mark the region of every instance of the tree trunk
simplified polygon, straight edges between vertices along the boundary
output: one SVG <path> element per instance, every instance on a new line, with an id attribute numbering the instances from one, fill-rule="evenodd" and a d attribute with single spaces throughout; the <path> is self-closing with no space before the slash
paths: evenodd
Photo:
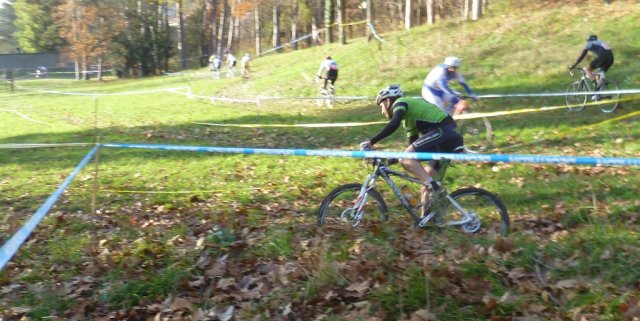
<path id="1" fill-rule="evenodd" d="M 179 64 L 180 70 L 186 69 L 186 63 L 184 35 L 184 23 L 182 13 L 182 0 L 178 0 L 176 3 L 176 10 L 178 17 L 178 28 L 177 32 L 178 40 L 178 45 L 177 43 L 178 49 L 180 62 Z"/>
<path id="2" fill-rule="evenodd" d="M 210 34 L 211 40 L 210 47 L 211 49 L 210 54 L 213 54 L 215 52 L 217 44 L 217 32 L 216 13 L 217 15 L 216 8 L 216 1 L 214 0 L 207 0 L 210 5 Z"/>
<path id="3" fill-rule="evenodd" d="M 338 31 L 339 41 L 340 45 L 344 45 L 346 43 L 344 27 L 344 0 L 336 0 L 336 22 L 338 26 Z"/>
<path id="4" fill-rule="evenodd" d="M 468 20 L 469 16 L 469 10 L 470 12 L 469 5 L 469 1 L 471 0 L 461 0 L 460 6 L 461 10 L 461 20 L 464 21 Z"/>
<path id="5" fill-rule="evenodd" d="M 292 42 L 293 40 L 292 46 L 294 50 L 298 50 L 297 36 L 298 10 L 298 5 L 297 1 L 294 1 L 293 6 L 291 12 L 291 34 Z"/>
<path id="6" fill-rule="evenodd" d="M 434 4 L 433 0 L 426 0 L 426 4 L 427 20 L 427 24 L 432 25 L 435 23 Z"/>
<path id="7" fill-rule="evenodd" d="M 234 11 L 235 13 L 235 9 L 232 11 L 232 15 L 234 22 L 234 40 L 236 43 L 237 44 L 241 39 L 240 19 L 240 17 L 239 15 L 233 15 Z M 235 2 L 234 8 L 235 8 L 237 8 L 239 1 L 237 0 Z"/>
<path id="8" fill-rule="evenodd" d="M 223 4 L 222 9 L 220 15 L 219 25 L 218 32 L 218 36 L 217 34 L 218 40 L 217 39 L 218 44 L 217 53 L 218 57 L 222 60 L 223 46 L 224 29 L 225 21 L 225 17 L 227 13 L 228 7 L 227 0 L 223 0 Z"/>
<path id="9" fill-rule="evenodd" d="M 280 39 L 279 34 L 280 30 L 279 15 L 279 6 L 276 4 L 274 4 L 273 7 L 272 21 L 273 25 L 273 39 L 272 44 L 274 48 L 278 48 L 280 45 Z M 276 50 L 280 51 L 280 48 Z"/>
<path id="10" fill-rule="evenodd" d="M 317 26 L 316 17 L 314 16 L 312 16 L 311 26 L 312 32 L 312 44 L 313 46 L 317 46 L 319 43 L 319 34 Z"/>
<path id="11" fill-rule="evenodd" d="M 230 49 L 233 47 L 233 44 L 235 32 L 235 23 L 233 14 L 235 10 L 237 2 L 237 0 L 232 0 L 231 5 L 231 9 L 229 13 L 228 19 L 229 25 L 228 35 L 227 42 L 227 48 Z"/>
<path id="12" fill-rule="evenodd" d="M 443 0 L 435 0 L 436 2 L 436 13 L 438 17 L 438 20 L 443 20 L 445 17 L 446 16 L 444 8 L 444 4 Z"/>
<path id="13" fill-rule="evenodd" d="M 333 12 L 333 8 L 332 1 L 330 0 L 325 0 L 324 3 L 325 4 L 324 11 L 325 36 L 325 43 L 329 43 L 332 42 L 332 28 L 331 23 L 332 25 Z"/>
<path id="14" fill-rule="evenodd" d="M 411 0 L 405 0 L 405 5 L 404 24 L 404 28 L 405 30 L 409 30 L 411 27 Z"/>
<path id="15" fill-rule="evenodd" d="M 162 23 L 164 32 L 168 33 L 170 29 L 169 22 L 169 4 L 167 0 L 165 0 L 163 4 L 163 19 Z M 163 51 L 163 59 L 164 57 L 163 66 L 165 71 L 169 71 L 169 63 L 170 53 L 168 49 L 164 50 Z M 165 42 L 164 46 L 166 49 L 169 45 L 170 44 L 166 43 Z"/>
<path id="16" fill-rule="evenodd" d="M 257 4 L 254 9 L 254 22 L 255 40 L 256 52 L 256 56 L 260 56 L 261 52 L 261 31 L 260 18 L 259 7 Z"/>
<path id="17" fill-rule="evenodd" d="M 372 10 L 372 5 L 371 0 L 366 0 L 365 5 L 366 16 L 366 20 L 367 22 L 365 28 L 366 28 L 366 32 L 367 42 L 371 41 L 373 35 L 370 27 L 369 26 L 372 22 L 373 21 Z"/>
<path id="18" fill-rule="evenodd" d="M 482 3 L 481 5 L 482 0 L 473 0 L 471 18 L 473 21 L 478 20 L 482 15 Z"/>

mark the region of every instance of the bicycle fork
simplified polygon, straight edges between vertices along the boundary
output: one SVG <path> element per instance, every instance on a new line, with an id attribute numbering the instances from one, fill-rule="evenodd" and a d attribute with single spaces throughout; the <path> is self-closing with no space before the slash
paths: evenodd
<path id="1" fill-rule="evenodd" d="M 365 180 L 362 185 L 358 196 L 355 201 L 354 206 L 343 211 L 340 218 L 342 222 L 352 221 L 351 226 L 355 227 L 359 224 L 365 213 L 364 208 L 367 201 L 368 195 L 368 191 L 372 189 L 375 185 L 375 182 L 377 177 L 373 174 L 369 174 Z"/>

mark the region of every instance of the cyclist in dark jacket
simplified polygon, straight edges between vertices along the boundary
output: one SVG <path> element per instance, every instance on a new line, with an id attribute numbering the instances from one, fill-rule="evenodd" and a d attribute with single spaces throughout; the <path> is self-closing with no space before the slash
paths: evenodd
<path id="1" fill-rule="evenodd" d="M 611 48 L 606 42 L 599 40 L 595 34 L 591 34 L 587 39 L 587 43 L 578 59 L 569 68 L 570 70 L 574 68 L 584 59 L 588 52 L 595 54 L 596 58 L 591 61 L 585 69 L 587 76 L 592 80 L 594 80 L 594 76 L 593 72 L 596 68 L 600 69 L 599 73 L 595 75 L 595 79 L 597 82 L 596 91 L 601 89 L 605 79 L 605 74 L 614 63 L 614 57 Z"/>

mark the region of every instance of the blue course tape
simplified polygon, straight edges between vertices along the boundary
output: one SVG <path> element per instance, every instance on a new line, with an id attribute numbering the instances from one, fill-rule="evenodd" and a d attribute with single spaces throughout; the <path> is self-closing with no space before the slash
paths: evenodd
<path id="1" fill-rule="evenodd" d="M 327 156 L 361 158 L 405 158 L 425 160 L 440 159 L 479 162 L 533 163 L 543 163 L 560 164 L 622 166 L 640 166 L 640 158 L 595 157 L 581 156 L 558 156 L 536 155 L 496 154 L 465 154 L 431 153 L 384 152 L 380 151 L 352 151 L 328 150 L 282 149 L 243 148 L 225 147 L 211 147 L 141 144 L 129 144 L 107 143 L 100 146 L 107 147 L 149 149 L 219 153 L 246 154 L 260 154 L 306 156 Z"/>
<path id="2" fill-rule="evenodd" d="M 86 165 L 92 158 L 98 150 L 99 146 L 96 146 L 88 153 L 66 179 L 35 213 L 0 249 L 0 272 L 17 251 L 18 249 L 29 236 L 42 219 L 48 212 L 75 177 Z"/>

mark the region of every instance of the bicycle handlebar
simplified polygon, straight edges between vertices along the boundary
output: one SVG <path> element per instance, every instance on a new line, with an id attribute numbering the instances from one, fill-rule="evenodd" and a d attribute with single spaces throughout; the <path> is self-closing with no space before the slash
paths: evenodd
<path id="1" fill-rule="evenodd" d="M 573 70 L 579 70 L 581 74 L 585 75 L 584 74 L 586 73 L 584 69 L 585 68 L 579 67 L 572 67 L 574 68 L 569 68 L 569 73 L 571 77 L 574 77 L 574 73 Z"/>
<path id="2" fill-rule="evenodd" d="M 399 162 L 399 159 L 393 158 L 385 159 L 387 158 L 373 157 L 365 157 L 365 161 L 366 159 L 370 160 L 371 165 L 375 166 L 380 163 L 384 162 L 386 159 L 386 163 L 385 165 L 389 166 L 395 164 Z M 362 151 L 369 151 L 373 150 L 368 144 L 368 142 L 363 142 L 359 144 L 361 152 Z"/>

